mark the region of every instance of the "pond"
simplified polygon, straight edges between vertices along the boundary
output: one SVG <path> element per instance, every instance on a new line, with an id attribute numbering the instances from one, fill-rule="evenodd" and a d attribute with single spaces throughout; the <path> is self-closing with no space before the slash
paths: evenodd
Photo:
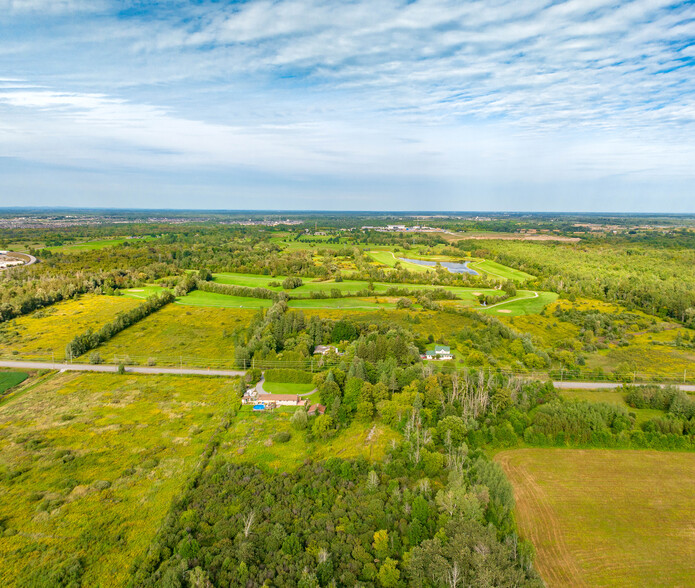
<path id="1" fill-rule="evenodd" d="M 446 268 L 449 272 L 457 274 L 467 273 L 473 275 L 480 275 L 476 271 L 468 267 L 468 262 L 459 263 L 453 262 L 439 262 L 442 267 Z M 435 267 L 438 263 L 433 261 L 420 260 L 405 258 L 399 258 L 399 260 L 430 267 Z"/>

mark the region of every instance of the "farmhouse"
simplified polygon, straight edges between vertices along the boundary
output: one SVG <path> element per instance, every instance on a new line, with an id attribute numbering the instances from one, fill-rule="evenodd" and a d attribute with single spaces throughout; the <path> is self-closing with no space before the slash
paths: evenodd
<path id="1" fill-rule="evenodd" d="M 306 402 L 306 400 L 300 396 L 295 394 L 258 394 L 257 401 L 265 404 L 269 404 L 273 403 L 277 406 L 303 406 Z"/>
<path id="2" fill-rule="evenodd" d="M 441 345 L 434 345 L 436 346 L 432 349 L 427 350 L 421 355 L 421 359 L 434 360 L 450 360 L 454 358 L 450 351 L 450 347 Z"/>
<path id="3" fill-rule="evenodd" d="M 335 346 L 329 345 L 317 345 L 314 350 L 314 354 L 318 354 L 325 355 L 331 352 L 339 353 L 337 348 Z"/>
<path id="4" fill-rule="evenodd" d="M 313 404 L 308 408 L 307 413 L 308 416 L 312 416 L 317 414 L 322 415 L 325 413 L 326 408 L 324 405 L 318 404 Z"/>

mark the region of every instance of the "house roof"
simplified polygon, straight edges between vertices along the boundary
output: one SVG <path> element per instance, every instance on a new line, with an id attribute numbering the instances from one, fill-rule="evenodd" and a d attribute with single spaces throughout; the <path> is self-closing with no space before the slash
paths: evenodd
<path id="1" fill-rule="evenodd" d="M 300 401 L 301 399 L 299 395 L 295 394 L 258 394 L 258 400 L 271 401 Z"/>
<path id="2" fill-rule="evenodd" d="M 314 404 L 309 407 L 309 408 L 307 412 L 309 413 L 313 413 L 317 412 L 321 414 L 325 413 L 326 408 L 324 405 L 318 404 Z"/>
<path id="3" fill-rule="evenodd" d="M 436 352 L 440 352 L 449 353 L 450 351 L 450 347 L 442 345 L 435 345 L 435 350 Z"/>

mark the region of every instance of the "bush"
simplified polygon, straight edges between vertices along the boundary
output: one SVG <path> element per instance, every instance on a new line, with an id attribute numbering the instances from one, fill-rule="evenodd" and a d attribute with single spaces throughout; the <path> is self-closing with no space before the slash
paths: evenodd
<path id="1" fill-rule="evenodd" d="M 90 354 L 89 359 L 90 364 L 99 364 L 103 363 L 103 360 L 99 352 L 94 352 Z"/>
<path id="2" fill-rule="evenodd" d="M 275 442 L 280 443 L 284 443 L 288 442 L 291 438 L 291 434 L 287 431 L 283 431 L 276 433 L 273 438 Z"/>
<path id="3" fill-rule="evenodd" d="M 299 277 L 288 277 L 283 280 L 282 285 L 283 289 L 293 289 L 299 287 L 303 285 L 303 280 Z"/>

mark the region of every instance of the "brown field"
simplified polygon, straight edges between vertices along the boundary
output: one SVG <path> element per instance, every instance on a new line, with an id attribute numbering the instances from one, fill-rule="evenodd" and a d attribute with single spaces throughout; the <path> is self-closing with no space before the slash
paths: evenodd
<path id="1" fill-rule="evenodd" d="M 515 491 L 517 520 L 521 536 L 533 542 L 537 551 L 536 566 L 548 586 L 693 586 L 695 575 L 695 453 L 613 450 L 519 449 L 499 453 L 495 458 L 503 467 L 512 482 Z"/>

